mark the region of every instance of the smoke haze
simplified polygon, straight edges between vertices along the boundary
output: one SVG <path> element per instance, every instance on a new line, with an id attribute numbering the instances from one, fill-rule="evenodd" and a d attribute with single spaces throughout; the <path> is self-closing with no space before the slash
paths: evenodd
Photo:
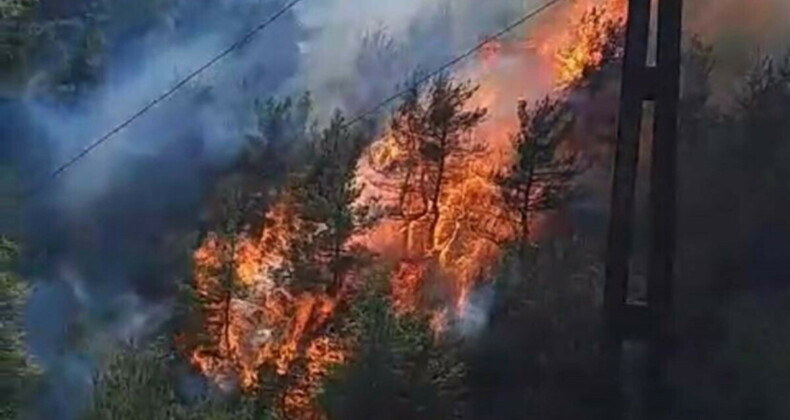
<path id="1" fill-rule="evenodd" d="M 416 70 L 431 70 L 542 2 L 535 0 L 400 0 L 373 2 L 369 0 L 304 1 L 236 52 L 74 166 L 25 205 L 26 246 L 30 249 L 26 273 L 35 286 L 26 315 L 29 346 L 48 373 L 48 383 L 38 415 L 48 419 L 74 419 L 88 396 L 96 358 L 116 342 L 142 339 L 167 320 L 186 255 L 183 236 L 197 229 L 201 205 L 217 172 L 234 160 L 247 135 L 257 130 L 253 100 L 312 91 L 319 118 L 339 107 L 353 114 L 389 95 Z M 51 98 L 47 90 L 55 70 L 44 62 L 20 100 L 22 116 L 4 112 L 0 119 L 27 121 L 26 127 L 5 127 L 3 136 L 16 142 L 7 148 L 22 162 L 26 183 L 39 184 L 45 175 L 147 103 L 281 7 L 282 1 L 225 0 L 215 2 L 174 0 L 165 18 L 131 31 L 110 32 L 99 86 L 79 93 L 74 103 L 64 104 Z M 732 45 L 732 35 L 773 48 L 775 40 L 786 38 L 790 5 L 784 0 L 762 0 L 749 5 L 746 17 L 737 12 L 745 8 L 743 2 L 717 0 L 690 4 L 689 28 L 712 38 L 715 45 Z M 536 57 L 507 57 L 490 69 L 461 68 L 462 75 L 487 74 L 504 93 L 492 107 L 491 119 L 513 119 L 517 97 L 543 95 L 551 90 L 548 63 Z M 493 293 L 485 289 L 471 301 L 462 328 L 470 335 L 485 327 Z M 743 55 L 743 47 L 730 55 L 734 59 Z M 120 22 L 109 20 L 108 29 Z"/>
<path id="2" fill-rule="evenodd" d="M 319 117 L 337 106 L 355 112 L 389 94 L 415 69 L 429 69 L 474 44 L 522 6 L 518 1 L 495 1 L 481 14 L 473 1 L 453 2 L 414 0 L 376 4 L 363 0 L 335 1 L 319 3 L 305 2 L 276 21 L 249 43 L 90 154 L 26 203 L 27 274 L 35 286 L 25 316 L 31 350 L 47 372 L 47 382 L 37 414 L 42 418 L 74 418 L 87 397 L 97 356 L 111 349 L 115 341 L 141 340 L 167 320 L 189 245 L 179 242 L 197 227 L 201 205 L 217 172 L 234 159 L 248 134 L 256 130 L 253 100 L 313 91 Z M 20 102 L 27 126 L 15 129 L 6 137 L 27 139 L 10 147 L 23 165 L 26 182 L 33 186 L 45 180 L 45 175 L 147 103 L 283 6 L 279 1 L 228 0 L 217 2 L 173 1 L 165 18 L 133 29 L 119 30 L 125 16 L 121 10 L 103 26 L 107 36 L 98 85 L 75 93 L 75 100 L 65 103 L 49 95 L 58 68 L 43 61 Z"/>

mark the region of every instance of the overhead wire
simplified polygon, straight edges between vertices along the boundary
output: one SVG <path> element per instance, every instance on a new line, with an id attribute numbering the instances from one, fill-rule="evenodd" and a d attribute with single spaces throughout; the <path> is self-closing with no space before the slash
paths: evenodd
<path id="1" fill-rule="evenodd" d="M 118 133 L 126 128 L 157 105 L 170 97 L 194 79 L 236 50 L 245 45 L 257 35 L 293 8 L 303 0 L 292 0 L 267 19 L 247 32 L 240 38 L 214 56 L 210 60 L 191 72 L 163 93 L 100 137 L 62 164 L 48 175 L 50 180 L 56 178 L 101 145 L 112 138 Z"/>
<path id="2" fill-rule="evenodd" d="M 406 94 L 411 90 L 462 62 L 489 44 L 497 40 L 528 21 L 544 12 L 564 0 L 550 0 L 536 9 L 532 10 L 492 35 L 490 35 L 468 50 L 445 63 L 434 70 L 427 73 L 410 84 L 406 87 L 400 90 L 373 106 L 361 112 L 347 121 L 343 128 L 347 128 L 358 123 Z"/>
<path id="3" fill-rule="evenodd" d="M 191 72 L 166 91 L 87 146 L 49 174 L 47 181 L 53 180 L 83 159 L 104 143 L 129 126 L 156 106 L 170 97 L 194 79 L 237 49 L 241 48 L 262 31 L 304 0 L 292 0 L 265 21 L 248 31 L 245 35 L 217 54 L 204 64 Z M 476 45 L 414 81 L 407 86 L 369 108 L 357 114 L 345 122 L 344 129 L 360 122 L 406 94 L 412 89 L 464 61 L 484 47 L 500 38 L 564 0 L 551 0 L 528 12 L 495 33 L 486 37 Z"/>

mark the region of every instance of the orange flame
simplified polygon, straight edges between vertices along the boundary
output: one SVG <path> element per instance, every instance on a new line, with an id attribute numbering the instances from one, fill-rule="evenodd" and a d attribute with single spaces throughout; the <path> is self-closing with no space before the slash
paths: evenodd
<path id="1" fill-rule="evenodd" d="M 601 67 L 609 56 L 619 54 L 610 50 L 618 46 L 611 44 L 617 32 L 623 30 L 627 9 L 627 0 L 611 0 L 599 1 L 587 0 L 574 3 L 564 22 L 553 22 L 552 25 L 560 25 L 571 29 L 566 31 L 551 31 L 546 37 L 541 39 L 538 51 L 553 62 L 556 85 L 560 88 L 565 88 L 573 85 Z"/>
<path id="2" fill-rule="evenodd" d="M 470 154 L 460 166 L 464 170 L 447 184 L 440 201 L 441 210 L 434 238 L 428 238 L 425 220 L 384 220 L 362 238 L 352 238 L 395 262 L 391 280 L 392 302 L 397 313 L 424 311 L 430 312 L 435 333 L 443 334 L 455 315 L 461 313 L 473 289 L 488 277 L 502 251 L 502 245 L 518 236 L 491 176 L 509 167 L 514 157 L 512 133 L 517 129 L 516 100 L 523 95 L 533 96 L 573 85 L 603 64 L 610 32 L 623 22 L 625 0 L 581 0 L 564 9 L 559 20 L 530 29 L 539 42 L 536 47 L 518 40 L 491 44 L 480 53 L 478 65 L 472 67 L 471 76 L 482 84 L 469 107 L 488 107 L 489 118 L 477 128 L 470 143 L 484 147 L 485 153 Z M 277 250 L 287 249 L 300 222 L 286 196 L 266 213 L 266 228 L 257 234 L 243 234 L 233 242 L 212 233 L 194 253 L 194 283 L 199 296 L 207 301 L 204 330 L 214 343 L 193 345 L 190 360 L 198 369 L 221 384 L 237 382 L 245 390 L 255 389 L 260 382 L 259 373 L 266 367 L 289 382 L 279 408 L 291 418 L 323 419 L 313 399 L 330 367 L 348 359 L 349 343 L 326 332 L 339 306 L 348 295 L 345 289 L 333 296 L 314 292 L 295 292 L 273 281 L 271 274 L 285 259 Z M 394 199 L 373 168 L 384 166 L 401 158 L 403 151 L 387 133 L 371 145 L 357 173 L 358 181 L 368 187 L 361 200 L 379 194 L 384 202 Z M 418 214 L 423 203 L 407 197 L 407 205 Z M 227 286 L 227 278 L 232 279 L 232 295 L 217 293 Z M 550 75 L 550 87 L 540 88 L 545 73 Z M 518 64 L 515 69 L 507 67 L 509 60 Z"/>
<path id="3" fill-rule="evenodd" d="M 404 313 L 421 309 L 421 291 L 427 286 L 425 282 L 450 281 L 447 287 L 451 304 L 436 312 L 433 320 L 437 329 L 444 329 L 448 321 L 447 308 L 459 314 L 472 290 L 481 280 L 490 277 L 487 271 L 501 255 L 502 245 L 516 238 L 516 232 L 496 186 L 491 181 L 492 175 L 508 167 L 513 159 L 513 132 L 517 126 L 513 93 L 534 82 L 527 71 L 517 74 L 508 73 L 508 77 L 490 77 L 487 73 L 506 60 L 508 54 L 537 54 L 541 57 L 548 57 L 555 87 L 560 90 L 572 86 L 603 65 L 608 54 L 617 54 L 607 49 L 617 47 L 615 36 L 622 27 L 625 11 L 625 0 L 590 1 L 577 2 L 563 12 L 562 18 L 536 28 L 539 45 L 520 48 L 513 43 L 493 42 L 479 53 L 480 63 L 472 73 L 472 79 L 481 81 L 480 87 L 468 108 L 484 107 L 489 109 L 489 118 L 476 130 L 474 142 L 485 146 L 485 153 L 472 155 L 462 165 L 466 172 L 450 181 L 444 188 L 435 244 L 428 237 L 421 220 L 382 225 L 370 235 L 381 238 L 403 237 L 400 258 L 392 277 L 392 291 L 396 309 Z M 392 136 L 386 134 L 370 148 L 366 165 L 384 167 L 398 161 L 404 153 Z M 361 182 L 375 186 L 381 184 L 373 170 L 360 171 Z M 392 191 L 378 190 L 387 199 L 393 200 Z M 414 212 L 418 213 L 422 203 L 413 202 Z M 520 64 L 534 68 L 523 56 Z M 385 252 L 389 247 L 383 246 L 378 249 Z M 558 26 L 571 29 L 558 31 Z M 507 109 L 500 109 L 503 102 Z"/>
<path id="4" fill-rule="evenodd" d="M 234 245 L 211 233 L 194 254 L 194 278 L 197 294 L 207 302 L 203 304 L 205 332 L 216 340 L 209 343 L 200 343 L 191 350 L 191 362 L 202 372 L 211 377 L 223 388 L 237 384 L 247 391 L 256 388 L 260 383 L 259 372 L 267 366 L 281 378 L 289 378 L 295 365 L 300 365 L 307 374 L 292 381 L 284 391 L 279 409 L 295 418 L 305 419 L 322 418 L 320 412 L 312 402 L 323 377 L 332 365 L 342 362 L 345 357 L 344 342 L 323 332 L 343 296 L 342 292 L 335 296 L 306 292 L 294 294 L 272 282 L 270 273 L 284 258 L 274 251 L 287 245 L 293 228 L 299 223 L 284 200 L 267 213 L 267 225 L 257 241 L 241 234 Z M 230 266 L 234 269 L 233 285 L 222 284 L 223 269 Z M 232 261 L 223 257 L 234 247 L 236 252 Z M 234 295 L 222 294 L 229 289 L 235 290 Z"/>

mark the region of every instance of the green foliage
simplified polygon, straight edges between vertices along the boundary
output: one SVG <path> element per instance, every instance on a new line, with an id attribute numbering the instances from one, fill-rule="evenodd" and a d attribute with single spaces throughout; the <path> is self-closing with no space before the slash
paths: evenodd
<path id="1" fill-rule="evenodd" d="M 246 291 L 237 278 L 237 253 L 240 241 L 246 238 L 257 238 L 262 229 L 266 229 L 264 217 L 271 200 L 279 195 L 282 182 L 295 167 L 305 166 L 305 152 L 298 147 L 308 137 L 311 100 L 308 93 L 295 101 L 289 98 L 280 101 L 272 99 L 262 103 L 256 101 L 256 110 L 258 117 L 258 133 L 248 138 L 248 142 L 233 170 L 216 181 L 213 195 L 209 201 L 206 224 L 200 235 L 202 241 L 210 233 L 212 237 L 212 251 L 219 260 L 219 265 L 200 267 L 202 271 L 194 273 L 202 279 L 199 285 L 183 292 L 184 303 L 182 312 L 187 315 L 197 309 L 199 313 L 200 325 L 190 329 L 202 331 L 193 338 L 205 348 L 222 358 L 223 349 L 230 349 L 229 334 L 232 300 L 243 296 Z M 317 162 L 318 167 L 322 168 L 323 163 Z"/>
<path id="2" fill-rule="evenodd" d="M 399 80 L 409 66 L 403 45 L 395 40 L 383 26 L 378 26 L 363 34 L 354 65 L 355 74 L 339 82 L 338 90 L 343 96 L 344 109 L 364 109 L 372 106 L 372 102 L 391 95 L 393 86 L 388 84 L 388 81 Z M 359 80 L 382 81 L 378 83 L 358 83 Z"/>
<path id="3" fill-rule="evenodd" d="M 685 357 L 677 361 L 673 370 L 679 397 L 675 417 L 681 419 L 713 418 L 725 420 L 748 419 L 780 420 L 788 418 L 790 406 L 786 396 L 790 388 L 790 360 L 787 355 L 790 350 L 790 328 L 786 321 L 790 313 L 790 292 L 785 291 L 769 297 L 750 294 L 734 299 L 727 307 L 720 310 L 725 332 L 721 340 L 706 351 L 704 363 Z"/>
<path id="4" fill-rule="evenodd" d="M 302 151 L 305 139 L 309 137 L 314 130 L 311 120 L 312 100 L 308 92 L 295 100 L 290 97 L 281 100 L 269 99 L 265 101 L 256 101 L 255 105 L 258 121 L 258 129 L 256 134 L 248 138 L 248 144 L 244 151 L 241 161 L 243 172 L 257 178 L 261 182 L 268 182 L 276 185 L 289 173 L 299 167 L 303 160 Z"/>
<path id="5" fill-rule="evenodd" d="M 107 43 L 104 31 L 97 20 L 97 17 L 89 15 L 82 19 L 76 32 L 74 41 L 68 44 L 59 46 L 63 54 L 61 66 L 50 76 L 49 87 L 56 97 L 65 102 L 74 102 L 82 95 L 100 84 L 104 75 L 104 58 L 106 53 L 105 49 Z M 56 43 L 58 34 L 63 29 L 53 26 L 48 42 Z"/>
<path id="6" fill-rule="evenodd" d="M 693 148 L 696 144 L 704 143 L 707 132 L 706 127 L 715 117 L 715 112 L 710 106 L 710 100 L 712 95 L 711 76 L 715 65 L 713 48 L 703 42 L 699 36 L 694 35 L 687 42 L 682 54 L 681 79 L 680 118 L 679 124 L 681 136 L 684 141 L 679 145 L 683 148 Z"/>
<path id="7" fill-rule="evenodd" d="M 35 28 L 32 22 L 33 12 L 37 2 L 33 0 L 0 0 L 0 73 L 8 78 L 11 72 L 23 70 L 27 63 L 28 56 L 35 37 Z"/>
<path id="8" fill-rule="evenodd" d="M 0 383 L 0 419 L 9 419 L 16 418 L 22 410 L 24 401 L 30 391 L 39 370 L 32 364 L 24 348 L 22 320 L 22 310 L 28 290 L 22 280 L 15 272 L 19 250 L 16 244 L 4 237 L 0 236 L 0 375 L 3 379 Z"/>
<path id="9" fill-rule="evenodd" d="M 675 419 L 722 418 L 787 419 L 790 409 L 785 397 L 790 389 L 787 379 L 788 330 L 786 324 L 788 299 L 786 280 L 787 210 L 790 206 L 790 175 L 787 164 L 790 154 L 787 139 L 790 132 L 790 59 L 763 56 L 745 77 L 734 107 L 717 110 L 706 96 L 712 65 L 712 49 L 699 43 L 687 51 L 684 73 L 696 76 L 684 91 L 684 107 L 681 122 L 683 151 L 680 155 L 680 235 L 676 297 L 677 341 L 680 345 L 670 370 L 677 397 Z"/>
<path id="10" fill-rule="evenodd" d="M 308 147 L 305 168 L 293 175 L 286 194 L 300 221 L 291 236 L 291 242 L 284 265 L 276 274 L 280 281 L 289 284 L 297 289 L 310 289 L 323 288 L 331 293 L 338 291 L 347 275 L 364 260 L 368 253 L 359 245 L 349 245 L 349 238 L 362 233 L 372 225 L 371 205 L 358 203 L 362 190 L 356 181 L 357 162 L 367 139 L 358 133 L 349 131 L 341 114 L 337 113 L 328 126 Z"/>
<path id="11" fill-rule="evenodd" d="M 778 59 L 769 55 L 762 57 L 745 79 L 745 85 L 739 99 L 739 103 L 748 116 L 755 116 L 761 112 L 770 112 L 766 117 L 773 117 L 777 116 L 776 112 L 782 112 L 784 106 L 790 97 L 790 53 Z"/>
<path id="12" fill-rule="evenodd" d="M 202 246 L 206 246 L 218 261 L 217 265 L 208 264 L 199 266 L 192 272 L 196 277 L 191 296 L 185 294 L 185 298 L 193 298 L 194 308 L 199 310 L 201 322 L 200 333 L 197 341 L 206 349 L 218 357 L 229 357 L 225 353 L 231 350 L 230 334 L 233 299 L 239 297 L 244 291 L 237 277 L 239 243 L 248 232 L 248 228 L 245 222 L 247 214 L 258 210 L 255 206 L 257 201 L 245 193 L 238 177 L 226 179 L 224 183 L 219 183 L 218 192 L 219 198 L 215 199 L 214 218 L 215 228 Z"/>
<path id="13" fill-rule="evenodd" d="M 790 120 L 788 112 L 790 108 L 790 51 L 778 59 L 771 56 L 764 57 L 746 78 L 744 90 L 739 98 L 740 109 L 739 115 L 717 126 L 722 130 L 718 134 L 724 137 L 722 151 L 728 154 L 728 158 L 737 161 L 738 169 L 743 177 L 740 181 L 747 192 L 759 200 L 743 203 L 746 205 L 763 206 L 762 197 L 778 200 L 774 208 L 787 208 L 782 200 L 790 190 L 790 172 L 786 162 L 790 153 L 790 147 L 785 140 L 790 132 Z M 760 213 L 770 209 L 754 208 Z M 782 217 L 777 214 L 772 217 Z"/>
<path id="14" fill-rule="evenodd" d="M 21 200 L 21 184 L 17 169 L 12 165 L 6 165 L 0 162 L 0 232 L 11 237 L 18 237 L 20 228 L 22 203 Z"/>
<path id="15" fill-rule="evenodd" d="M 733 268 L 745 257 L 749 239 L 756 233 L 766 231 L 783 232 L 790 228 L 786 221 L 786 210 L 790 205 L 790 168 L 786 163 L 790 155 L 790 147 L 785 140 L 790 132 L 788 113 L 790 106 L 790 60 L 764 56 L 744 78 L 736 107 L 715 111 L 709 101 L 692 101 L 684 111 L 684 116 L 681 120 L 682 146 L 679 166 L 680 178 L 685 181 L 679 184 L 681 209 L 681 239 L 696 259 L 694 264 L 701 271 L 693 274 L 694 281 L 690 283 L 701 289 L 688 292 L 696 297 L 705 288 L 717 291 L 710 297 L 719 296 L 723 290 L 741 286 L 756 279 L 735 279 L 736 272 Z M 702 46 L 702 59 L 687 60 L 687 66 L 694 65 L 705 69 L 711 59 L 705 59 L 706 50 Z M 698 298 L 687 306 L 692 311 L 701 305 Z M 696 84 L 707 83 L 703 77 Z M 687 117 L 697 115 L 696 121 Z M 690 109 L 692 103 L 696 103 L 696 108 Z"/>
<path id="16" fill-rule="evenodd" d="M 420 143 L 419 150 L 423 159 L 438 166 L 452 156 L 463 151 L 465 136 L 482 121 L 486 114 L 486 110 L 478 108 L 467 110 L 468 103 L 477 91 L 477 87 L 467 83 L 456 83 L 448 76 L 442 75 L 433 79 L 428 88 L 421 92 L 419 87 L 415 88 L 415 92 L 408 95 L 404 103 L 405 109 L 416 108 L 416 113 L 408 115 L 407 119 L 412 123 L 409 133 L 420 137 Z M 399 127 L 395 118 L 393 127 Z M 413 104 L 416 99 L 418 103 Z"/>
<path id="17" fill-rule="evenodd" d="M 520 128 L 515 138 L 516 159 L 509 171 L 496 177 L 495 181 L 499 186 L 506 205 L 515 216 L 514 224 L 519 227 L 519 241 L 524 244 L 528 243 L 531 218 L 533 213 L 557 209 L 571 192 L 573 179 L 583 171 L 576 153 L 561 154 L 559 147 L 563 139 L 563 133 L 569 125 L 569 112 L 564 103 L 546 97 L 530 108 L 524 100 L 518 104 L 518 113 Z"/>
<path id="18" fill-rule="evenodd" d="M 758 153 L 785 153 L 785 143 L 783 134 L 790 132 L 790 122 L 787 117 L 787 110 L 790 106 L 790 50 L 783 56 L 778 58 L 770 55 L 762 57 L 745 79 L 744 86 L 737 100 L 740 107 L 740 114 L 735 119 L 739 125 L 741 144 L 753 164 Z M 754 148 L 751 139 L 760 139 L 761 148 Z"/>
<path id="19" fill-rule="evenodd" d="M 310 122 L 312 106 L 310 94 L 306 93 L 295 100 L 290 97 L 280 100 L 271 98 L 265 101 L 255 101 L 255 111 L 257 118 L 257 132 L 247 137 L 246 143 L 233 167 L 216 182 L 213 195 L 209 200 L 208 224 L 206 228 L 221 234 L 226 238 L 235 234 L 259 231 L 264 221 L 262 217 L 273 199 L 281 193 L 283 181 L 292 173 L 306 165 L 306 140 L 313 134 L 314 128 Z"/>
<path id="20" fill-rule="evenodd" d="M 360 297 L 351 307 L 347 328 L 356 337 L 357 345 L 352 360 L 341 367 L 328 379 L 320 401 L 331 419 L 440 419 L 455 418 L 461 410 L 464 385 L 465 368 L 459 357 L 457 348 L 437 342 L 425 318 L 413 316 L 396 316 L 388 299 L 379 293 L 369 293 Z"/>
<path id="21" fill-rule="evenodd" d="M 24 17 L 32 13 L 34 7 L 38 2 L 35 0 L 0 0 L 0 19 L 6 20 Z"/>
<path id="22" fill-rule="evenodd" d="M 107 55 L 115 48 L 118 41 L 163 23 L 174 4 L 174 0 L 101 0 L 88 2 L 59 0 L 57 5 L 47 5 L 54 13 L 37 13 L 40 0 L 0 0 L 0 71 L 9 90 L 21 89 L 32 76 L 36 76 L 36 86 L 44 94 L 65 101 L 74 101 L 83 93 L 96 87 L 103 79 Z M 34 67 L 45 72 L 33 72 Z"/>
<path id="23" fill-rule="evenodd" d="M 778 295 L 770 298 L 753 298 L 749 296 L 739 299 L 729 313 L 730 328 L 727 339 L 721 349 L 719 362 L 734 370 L 737 386 L 730 388 L 739 394 L 725 400 L 743 407 L 739 410 L 745 415 L 759 413 L 757 417 L 779 419 L 786 418 L 790 413 L 790 401 L 785 397 L 790 389 L 790 359 L 787 355 L 790 351 L 790 327 L 785 321 L 790 315 L 790 291 L 785 291 Z"/>
<path id="24" fill-rule="evenodd" d="M 599 316 L 601 309 L 602 270 L 594 247 L 577 238 L 542 243 L 526 256 L 518 247 L 510 250 L 505 258 L 495 281 L 496 303 L 491 311 L 489 324 L 469 355 L 469 375 L 474 412 L 480 419 L 510 419 L 518 412 L 520 418 L 560 419 L 598 418 L 593 410 L 598 409 L 601 372 L 596 371 L 600 333 Z"/>
<path id="25" fill-rule="evenodd" d="M 84 419 L 137 418 L 174 418 L 178 407 L 176 395 L 166 374 L 166 363 L 163 355 L 152 349 L 128 349 L 120 351 L 114 355 L 104 370 L 96 379 L 96 392 Z"/>
<path id="26" fill-rule="evenodd" d="M 266 415 L 251 401 L 243 399 L 229 399 L 223 402 L 212 398 L 203 398 L 197 401 L 185 402 L 178 394 L 175 384 L 177 378 L 171 355 L 161 341 L 142 348 L 128 347 L 119 350 L 109 358 L 105 367 L 95 380 L 95 394 L 82 419 L 89 420 L 201 420 L 205 419 L 222 420 L 267 419 Z"/>

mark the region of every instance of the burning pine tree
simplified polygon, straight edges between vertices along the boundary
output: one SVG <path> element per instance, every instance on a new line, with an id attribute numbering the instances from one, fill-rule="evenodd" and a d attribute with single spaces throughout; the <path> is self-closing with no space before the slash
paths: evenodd
<path id="1" fill-rule="evenodd" d="M 413 85 L 393 112 L 380 139 L 370 142 L 368 133 L 352 130 L 338 113 L 321 132 L 308 119 L 309 101 L 265 103 L 259 132 L 244 160 L 249 175 L 222 202 L 218 226 L 206 236 L 195 255 L 194 281 L 203 317 L 203 340 L 184 341 L 194 365 L 220 383 L 237 383 L 248 392 L 257 392 L 286 418 L 317 419 L 325 416 L 315 400 L 333 364 L 358 364 L 357 352 L 366 353 L 364 334 L 349 331 L 349 325 L 363 324 L 353 306 L 372 279 L 383 272 L 388 281 L 387 299 L 398 319 L 429 319 L 435 339 L 465 317 L 473 290 L 488 279 L 507 246 L 513 242 L 528 245 L 536 232 L 536 213 L 559 208 L 573 188 L 573 180 L 582 170 L 578 154 L 566 143 L 575 119 L 567 99 L 589 74 L 615 56 L 617 13 L 594 8 L 580 15 L 573 35 L 594 50 L 585 65 L 590 69 L 573 73 L 574 83 L 566 84 L 554 97 L 534 103 L 520 102 L 511 120 L 491 120 L 486 100 L 498 100 L 484 84 L 485 99 L 476 85 L 441 75 L 424 84 Z M 570 63 L 563 57 L 574 44 L 566 39 L 552 45 L 557 63 Z M 267 170 L 269 158 L 276 160 L 277 170 Z M 486 52 L 487 56 L 510 50 L 505 47 Z M 494 141 L 491 133 L 507 134 Z"/>
<path id="2" fill-rule="evenodd" d="M 282 413 L 301 418 L 318 416 L 311 402 L 320 380 L 330 366 L 343 360 L 343 342 L 329 331 L 335 310 L 343 303 L 367 257 L 365 247 L 353 241 L 370 226 L 372 205 L 356 204 L 362 191 L 355 179 L 357 161 L 366 141 L 362 134 L 348 130 L 342 116 L 338 114 L 321 133 L 305 133 L 312 137 L 301 152 L 299 169 L 290 174 L 276 202 L 267 213 L 257 235 L 249 224 L 244 225 L 238 211 L 221 213 L 225 221 L 218 232 L 209 234 L 195 254 L 195 286 L 204 320 L 203 333 L 208 339 L 193 345 L 192 360 L 203 371 L 222 381 L 238 382 L 245 389 L 272 390 L 271 383 L 277 383 L 275 399 Z M 279 122 L 291 121 L 289 108 L 274 107 Z M 239 194 L 231 194 L 232 200 L 223 202 L 222 209 L 238 209 Z"/>
<path id="3" fill-rule="evenodd" d="M 431 260 L 445 252 L 454 245 L 456 232 L 447 232 L 447 204 L 460 184 L 464 182 L 470 168 L 466 165 L 480 158 L 485 151 L 473 136 L 473 131 L 483 120 L 487 111 L 482 108 L 469 108 L 469 103 L 477 89 L 468 83 L 457 83 L 445 76 L 435 77 L 428 86 L 415 86 L 409 91 L 391 119 L 388 135 L 371 148 L 370 165 L 376 177 L 369 181 L 383 196 L 392 224 L 402 239 L 400 250 L 402 257 L 393 286 L 397 305 L 404 310 L 417 309 L 416 286 Z"/>

